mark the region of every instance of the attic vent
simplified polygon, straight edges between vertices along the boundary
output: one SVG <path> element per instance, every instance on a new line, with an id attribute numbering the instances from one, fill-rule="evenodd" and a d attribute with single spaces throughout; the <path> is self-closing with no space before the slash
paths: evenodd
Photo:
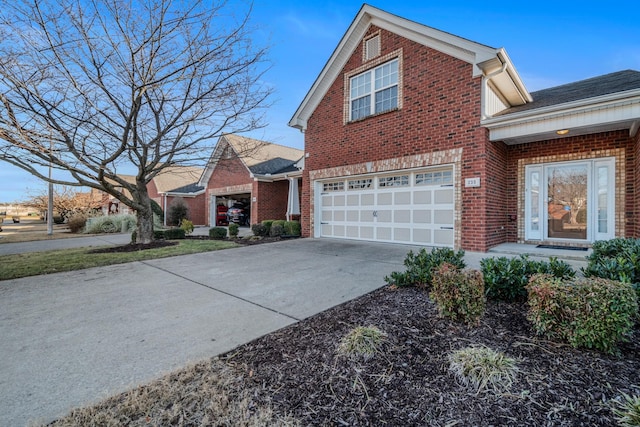
<path id="1" fill-rule="evenodd" d="M 370 60 L 380 55 L 380 35 L 378 34 L 365 40 L 364 41 L 364 61 Z"/>

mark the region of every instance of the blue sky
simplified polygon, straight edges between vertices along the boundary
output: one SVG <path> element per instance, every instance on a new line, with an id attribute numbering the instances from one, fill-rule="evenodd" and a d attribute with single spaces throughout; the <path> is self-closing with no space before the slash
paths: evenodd
<path id="1" fill-rule="evenodd" d="M 615 0 L 606 2 L 560 1 L 517 2 L 497 1 L 492 2 L 425 0 L 419 2 L 371 0 L 369 4 L 402 17 L 493 47 L 506 49 L 528 90 L 533 91 L 625 69 L 640 70 L 640 3 L 626 0 Z M 249 136 L 303 149 L 303 133 L 286 125 L 290 119 L 361 7 L 363 2 L 347 0 L 322 2 L 297 0 L 269 1 L 255 0 L 252 21 L 259 29 L 256 35 L 257 43 L 267 42 L 271 47 L 269 56 L 274 66 L 265 76 L 265 81 L 275 89 L 273 104 L 267 115 L 268 126 Z M 0 202 L 21 201 L 28 190 L 33 194 L 47 185 L 7 163 L 0 162 Z M 231 7 L 237 2 L 244 10 L 246 0 L 229 0 Z"/>

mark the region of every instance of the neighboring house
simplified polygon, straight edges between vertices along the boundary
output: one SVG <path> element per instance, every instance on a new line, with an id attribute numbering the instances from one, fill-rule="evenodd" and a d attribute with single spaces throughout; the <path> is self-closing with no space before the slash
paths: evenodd
<path id="1" fill-rule="evenodd" d="M 218 205 L 229 207 L 235 202 L 243 203 L 249 210 L 251 223 L 258 223 L 266 219 L 274 219 L 299 218 L 299 181 L 302 177 L 303 151 L 293 148 L 227 133 L 220 138 L 202 175 L 197 183 L 198 187 L 206 188 L 208 224 L 214 225 Z"/>
<path id="2" fill-rule="evenodd" d="M 204 188 L 196 185 L 203 172 L 203 168 L 199 167 L 183 166 L 172 166 L 164 169 L 156 176 L 152 180 L 147 186 L 149 196 L 159 204 L 165 213 L 165 226 L 168 214 L 173 202 L 174 204 L 179 200 L 185 203 L 188 209 L 188 218 L 195 225 L 207 225 L 207 219 L 205 205 L 206 201 Z"/>
<path id="3" fill-rule="evenodd" d="M 528 93 L 505 49 L 489 47 L 364 5 L 354 20 L 289 123 L 305 133 L 305 162 L 301 203 L 303 235 L 451 247 L 481 252 L 505 242 L 586 246 L 601 238 L 640 237 L 640 72 L 628 70 L 536 92 Z"/>

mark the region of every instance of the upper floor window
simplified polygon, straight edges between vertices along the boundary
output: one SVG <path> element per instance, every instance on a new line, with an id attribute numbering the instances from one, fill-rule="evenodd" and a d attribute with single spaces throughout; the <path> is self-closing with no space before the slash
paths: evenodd
<path id="1" fill-rule="evenodd" d="M 398 59 L 396 59 L 350 78 L 350 120 L 356 120 L 371 115 L 398 108 Z"/>

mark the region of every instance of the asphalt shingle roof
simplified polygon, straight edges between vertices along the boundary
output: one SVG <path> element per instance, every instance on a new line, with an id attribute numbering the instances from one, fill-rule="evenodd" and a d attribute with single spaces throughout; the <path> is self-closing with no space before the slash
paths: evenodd
<path id="1" fill-rule="evenodd" d="M 499 113 L 495 116 L 503 116 L 518 112 L 532 110 L 539 108 L 611 94 L 636 89 L 640 89 L 640 71 L 630 70 L 624 70 L 563 85 L 537 91 L 531 93 L 534 102 L 510 108 Z"/>

